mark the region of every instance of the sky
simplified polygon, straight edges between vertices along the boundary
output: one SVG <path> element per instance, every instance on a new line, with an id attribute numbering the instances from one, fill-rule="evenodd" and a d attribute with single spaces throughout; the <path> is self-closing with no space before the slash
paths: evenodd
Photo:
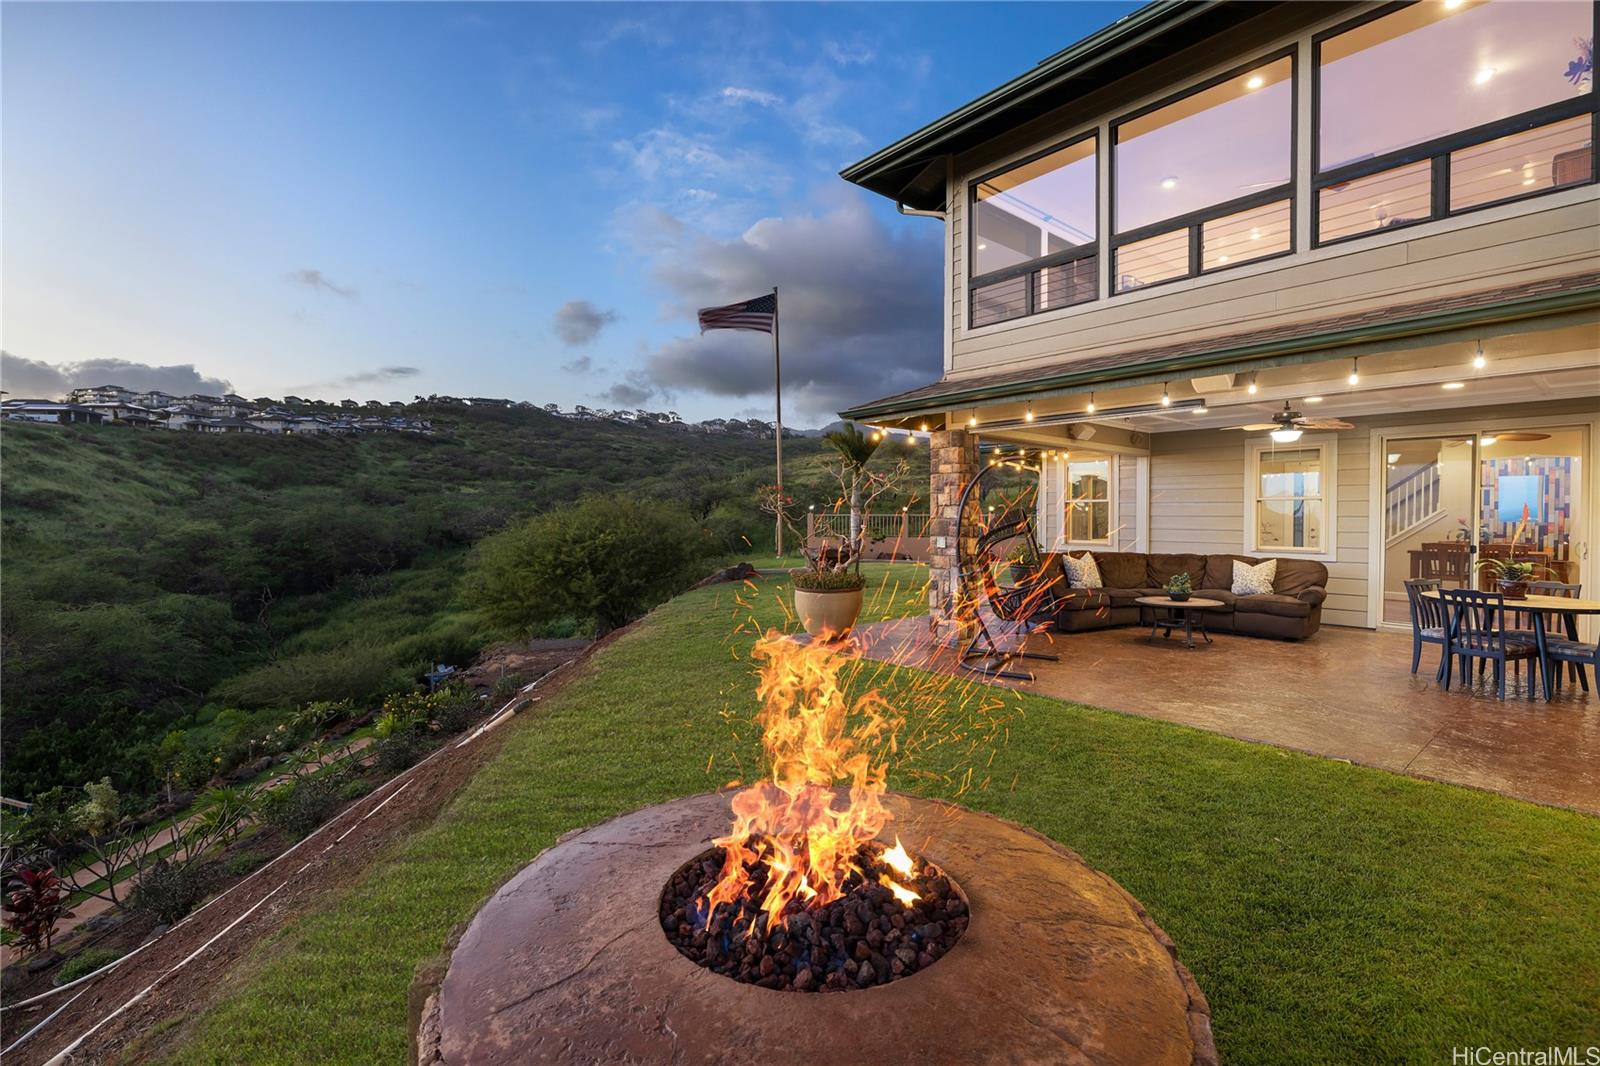
<path id="1" fill-rule="evenodd" d="M 678 411 L 686 418 L 771 416 L 771 342 L 756 332 L 697 333 L 694 310 L 780 290 L 786 424 L 823 425 L 842 407 L 931 382 L 941 373 L 939 223 L 895 214 L 894 205 L 845 183 L 836 172 L 1132 10 L 1136 4 L 7 4 L 0 8 L 0 278 L 0 386 L 14 396 L 47 396 L 78 385 L 116 383 L 173 391 L 391 400 L 432 393 Z"/>

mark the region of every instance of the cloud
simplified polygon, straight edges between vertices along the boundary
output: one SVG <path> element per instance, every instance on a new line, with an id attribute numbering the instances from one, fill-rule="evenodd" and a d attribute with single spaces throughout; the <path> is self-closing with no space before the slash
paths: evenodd
<path id="1" fill-rule="evenodd" d="M 647 372 L 635 370 L 630 372 L 624 380 L 613 384 L 598 396 L 622 407 L 637 408 L 641 406 L 661 391 L 651 380 Z"/>
<path id="2" fill-rule="evenodd" d="M 638 219 L 633 231 L 650 234 L 653 242 L 641 250 L 652 259 L 654 275 L 670 294 L 666 312 L 674 319 L 693 323 L 696 309 L 759 295 L 775 284 L 779 286 L 785 409 L 827 422 L 841 408 L 936 381 L 942 368 L 942 343 L 939 226 L 904 222 L 891 227 L 869 209 L 862 194 L 844 191 L 815 213 L 764 219 L 736 238 L 724 241 L 693 232 L 671 217 Z M 660 390 L 692 390 L 720 397 L 763 398 L 771 394 L 773 372 L 768 337 L 750 332 L 714 331 L 703 336 L 685 336 L 660 345 L 646 355 L 641 380 Z"/>
<path id="3" fill-rule="evenodd" d="M 735 104 L 750 103 L 765 107 L 772 107 L 782 103 L 784 99 L 777 94 L 761 90 L 743 87 L 729 86 L 721 89 L 721 96 L 725 101 Z"/>
<path id="4" fill-rule="evenodd" d="M 608 325 L 617 319 L 616 311 L 600 309 L 587 299 L 570 300 L 556 311 L 553 322 L 553 330 L 566 346 L 575 347 L 589 344 Z"/>
<path id="5" fill-rule="evenodd" d="M 871 63 L 876 57 L 876 50 L 871 46 L 858 42 L 847 44 L 829 40 L 823 47 L 823 53 L 833 62 L 841 66 L 864 65 Z"/>
<path id="6" fill-rule="evenodd" d="M 331 383 L 345 385 L 385 383 L 413 377 L 421 373 L 419 368 L 408 366 L 386 366 L 349 375 Z"/>
<path id="7" fill-rule="evenodd" d="M 285 278 L 292 283 L 304 286 L 315 291 L 324 292 L 348 300 L 355 300 L 358 292 L 355 288 L 338 284 L 327 277 L 318 269 L 302 268 L 288 273 Z"/>
<path id="8" fill-rule="evenodd" d="M 587 374 L 592 372 L 594 368 L 594 362 L 591 356 L 585 354 L 561 365 L 561 369 L 565 372 L 573 374 Z"/>
<path id="9" fill-rule="evenodd" d="M 232 384 L 224 379 L 208 377 L 200 373 L 193 364 L 158 366 L 114 358 L 102 358 L 55 364 L 30 359 L 0 351 L 0 385 L 11 398 L 60 398 L 74 388 L 112 384 L 138 391 L 160 390 L 179 396 L 192 394 L 221 395 L 232 390 Z"/>

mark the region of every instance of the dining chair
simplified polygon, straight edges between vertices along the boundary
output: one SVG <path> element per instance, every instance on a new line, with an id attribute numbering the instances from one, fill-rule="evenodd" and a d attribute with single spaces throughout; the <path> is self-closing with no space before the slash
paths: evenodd
<path id="1" fill-rule="evenodd" d="M 1438 592 L 1442 587 L 1441 581 L 1433 579 L 1413 579 L 1404 582 L 1409 607 L 1413 638 L 1412 673 L 1417 673 L 1423 644 L 1438 644 L 1441 650 L 1439 668 L 1436 672 L 1436 678 L 1442 678 L 1450 662 L 1446 649 L 1448 621 L 1446 604 L 1436 596 L 1423 596 L 1427 592 Z"/>
<path id="2" fill-rule="evenodd" d="M 1544 688 L 1547 700 L 1552 694 L 1552 669 L 1555 677 L 1559 679 L 1562 665 L 1570 665 L 1576 672 L 1584 691 L 1588 691 L 1585 668 L 1593 666 L 1596 671 L 1597 684 L 1600 684 L 1600 641 L 1592 646 L 1588 643 L 1563 637 L 1553 638 L 1547 637 L 1545 646 L 1546 656 Z"/>
<path id="3" fill-rule="evenodd" d="M 1581 598 L 1581 584 L 1552 581 L 1534 581 L 1528 583 L 1528 594 L 1573 599 Z M 1542 621 L 1547 638 L 1570 639 L 1565 621 L 1557 611 L 1541 611 Z M 1522 609 L 1514 612 L 1516 619 L 1514 624 L 1518 630 L 1532 627 L 1534 610 Z M 1581 665 L 1573 664 L 1570 669 L 1584 691 L 1588 691 L 1588 679 Z M 1563 671 L 1558 668 L 1547 680 L 1559 685 L 1562 680 Z"/>
<path id="4" fill-rule="evenodd" d="M 1530 661 L 1529 696 L 1533 695 L 1534 666 L 1538 661 L 1538 648 L 1533 641 L 1518 634 L 1514 636 L 1507 632 L 1504 594 L 1470 589 L 1441 589 L 1439 594 L 1449 607 L 1450 620 L 1447 632 L 1446 656 L 1457 660 L 1463 685 L 1470 681 L 1470 659 L 1492 662 L 1499 699 L 1504 700 L 1506 692 L 1506 667 L 1509 662 Z M 1446 689 L 1450 687 L 1452 671 L 1447 668 L 1443 678 Z"/>

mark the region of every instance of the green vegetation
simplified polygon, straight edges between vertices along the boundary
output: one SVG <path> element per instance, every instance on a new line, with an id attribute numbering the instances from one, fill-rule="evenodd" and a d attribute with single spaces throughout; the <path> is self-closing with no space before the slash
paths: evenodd
<path id="1" fill-rule="evenodd" d="M 123 952 L 115 949 L 90 947 L 82 951 L 64 963 L 54 976 L 53 983 L 58 986 L 66 984 L 106 966 L 122 957 Z"/>
<path id="2" fill-rule="evenodd" d="M 588 495 L 573 506 L 553 509 L 483 540 L 469 563 L 467 594 L 491 622 L 510 631 L 529 632 L 562 618 L 576 618 L 604 632 L 626 623 L 688 586 L 711 567 L 709 561 L 725 546 L 712 544 L 688 512 L 675 503 L 613 495 Z"/>
<path id="3" fill-rule="evenodd" d="M 1169 933 L 1211 1000 L 1221 1057 L 1232 1064 L 1443 1061 L 1453 1046 L 1544 1047 L 1600 1030 L 1600 894 L 1600 819 L 1038 697 L 1019 696 L 1007 741 L 983 769 L 993 783 L 960 796 L 965 804 L 1031 825 L 1075 849 L 1134 893 Z M 733 742 L 723 712 L 753 712 L 748 633 L 729 638 L 730 620 L 752 614 L 759 625 L 782 626 L 777 580 L 753 593 L 742 585 L 713 586 L 678 597 L 598 654 L 572 683 L 517 720 L 502 753 L 429 825 L 382 859 L 359 881 L 282 931 L 214 1006 L 177 1033 L 176 1062 L 400 1061 L 408 1045 L 407 988 L 416 965 L 440 951 L 452 926 L 468 918 L 497 885 L 564 832 L 640 806 L 716 787 L 729 778 L 728 756 L 749 767 L 758 755 L 750 732 Z M 924 604 L 916 567 L 870 568 L 865 618 L 919 612 Z M 960 786 L 901 771 L 894 786 L 931 795 L 954 796 Z M 926 678 L 905 672 L 879 682 L 893 703 Z"/>
<path id="4" fill-rule="evenodd" d="M 6 726 L 5 795 L 24 798 L 109 775 L 117 789 L 136 795 L 203 787 L 208 778 L 259 757 L 266 739 L 308 702 L 349 700 L 357 713 L 410 686 L 434 663 L 466 664 L 491 640 L 511 635 L 460 594 L 469 551 L 485 535 L 593 492 L 624 491 L 644 508 L 668 499 L 687 513 L 719 557 L 771 549 L 771 525 L 755 509 L 756 490 L 771 478 L 772 442 L 599 422 L 571 422 L 535 409 L 423 405 L 407 412 L 434 421 L 436 437 L 383 434 L 366 438 L 231 436 L 139 431 L 118 427 L 5 425 L 3 433 L 5 574 L 0 606 Z M 817 441 L 795 440 L 786 445 L 792 481 L 805 500 L 828 501 Z M 577 617 L 544 621 L 546 635 L 571 635 L 586 624 Z"/>

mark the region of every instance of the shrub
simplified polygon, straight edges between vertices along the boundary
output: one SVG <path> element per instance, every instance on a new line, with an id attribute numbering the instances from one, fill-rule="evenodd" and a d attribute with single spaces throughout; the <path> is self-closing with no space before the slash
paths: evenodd
<path id="1" fill-rule="evenodd" d="M 241 707 L 268 707 L 343 700 L 366 701 L 409 684 L 409 678 L 399 669 L 389 649 L 376 645 L 352 644 L 335 649 L 288 656 L 231 678 L 216 689 L 214 695 L 218 701 Z"/>
<path id="2" fill-rule="evenodd" d="M 56 923 L 62 918 L 72 916 L 67 907 L 68 894 L 64 884 L 51 868 L 36 869 L 24 867 L 17 870 L 9 877 L 3 904 L 5 927 L 15 935 L 15 943 L 23 955 L 49 948 Z"/>
<path id="3" fill-rule="evenodd" d="M 374 745 L 375 757 L 375 764 L 381 772 L 391 775 L 403 771 L 418 761 L 427 746 L 421 737 L 415 731 L 403 730 L 381 739 Z"/>
<path id="4" fill-rule="evenodd" d="M 195 865 L 182 865 L 160 861 L 144 871 L 129 898 L 129 909 L 152 915 L 159 923 L 172 924 L 187 915 L 206 895 L 206 879 Z"/>
<path id="5" fill-rule="evenodd" d="M 521 674 L 504 674 L 496 682 L 493 689 L 493 698 L 500 701 L 508 700 L 520 690 L 527 682 Z"/>
<path id="6" fill-rule="evenodd" d="M 123 957 L 124 952 L 113 949 L 90 947 L 80 952 L 65 962 L 54 975 L 53 984 L 57 986 L 64 985 L 96 971 Z"/>
<path id="7" fill-rule="evenodd" d="M 241 851 L 225 859 L 221 866 L 222 872 L 229 877 L 243 877 L 259 868 L 272 858 L 272 853 L 257 851 Z"/>
<path id="8" fill-rule="evenodd" d="M 469 564 L 466 591 L 493 623 L 524 633 L 567 615 L 583 619 L 602 631 L 620 626 L 691 585 L 711 553 L 708 541 L 686 511 L 665 502 L 639 499 L 624 494 L 591 495 L 570 506 L 542 514 L 480 542 Z"/>
<path id="9" fill-rule="evenodd" d="M 329 772 L 313 777 L 305 777 L 270 792 L 264 806 L 264 817 L 268 824 L 281 829 L 296 839 L 304 838 L 319 827 L 335 814 L 345 801 L 340 790 L 341 782 L 337 774 Z"/>
<path id="10" fill-rule="evenodd" d="M 808 591 L 846 591 L 864 588 L 864 577 L 851 570 L 819 571 L 804 569 L 791 570 L 791 579 L 793 586 L 797 589 Z"/>

